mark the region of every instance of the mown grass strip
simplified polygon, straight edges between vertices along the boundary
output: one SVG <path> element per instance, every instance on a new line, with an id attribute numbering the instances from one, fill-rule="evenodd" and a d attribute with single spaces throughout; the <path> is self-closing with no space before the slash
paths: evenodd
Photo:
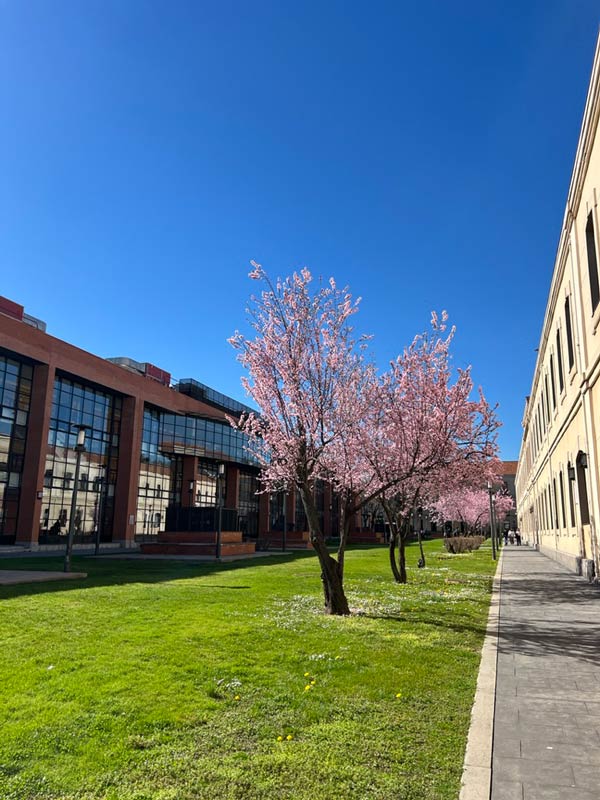
<path id="1" fill-rule="evenodd" d="M 391 581 L 384 548 L 354 548 L 347 556 L 347 589 L 354 616 L 334 619 L 321 614 L 322 597 L 316 560 L 311 554 L 216 565 L 175 562 L 76 558 L 73 568 L 90 574 L 84 584 L 58 583 L 0 587 L 0 731 L 0 797 L 9 800 L 242 800 L 398 800 L 454 800 L 458 796 L 464 751 L 494 568 L 487 547 L 471 555 L 446 557 L 439 542 L 427 542 L 428 569 L 416 570 L 418 548 L 409 547 L 410 584 L 401 587 Z M 55 568 L 53 559 L 4 559 L 0 568 Z"/>

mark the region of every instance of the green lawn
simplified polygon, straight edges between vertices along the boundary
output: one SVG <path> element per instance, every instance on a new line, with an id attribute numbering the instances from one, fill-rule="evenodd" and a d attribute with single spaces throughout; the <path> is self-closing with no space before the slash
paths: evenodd
<path id="1" fill-rule="evenodd" d="M 92 800 L 218 800 L 226 798 L 245 800 L 456 800 L 494 568 L 488 548 L 470 555 L 446 557 L 439 542 L 427 543 L 428 569 L 416 570 L 417 547 L 409 547 L 410 585 L 397 587 L 391 579 L 385 548 L 356 548 L 347 554 L 347 591 L 354 616 L 334 619 L 320 614 L 322 599 L 316 557 L 305 553 L 216 566 L 177 562 L 74 558 L 74 570 L 88 571 L 88 580 L 0 588 L 0 799 L 5 800 Z M 59 568 L 59 559 L 4 559 L 0 568 Z"/>

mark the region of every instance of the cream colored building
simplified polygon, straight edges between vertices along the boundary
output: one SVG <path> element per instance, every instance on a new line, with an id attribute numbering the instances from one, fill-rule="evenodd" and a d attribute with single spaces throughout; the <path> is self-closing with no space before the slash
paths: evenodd
<path id="1" fill-rule="evenodd" d="M 600 138 L 597 133 L 600 110 L 600 38 L 594 58 L 591 78 L 543 325 L 531 393 L 527 399 L 523 420 L 524 431 L 516 480 L 518 522 L 525 539 L 537 545 L 540 550 L 590 578 L 600 575 L 600 266 Z"/>

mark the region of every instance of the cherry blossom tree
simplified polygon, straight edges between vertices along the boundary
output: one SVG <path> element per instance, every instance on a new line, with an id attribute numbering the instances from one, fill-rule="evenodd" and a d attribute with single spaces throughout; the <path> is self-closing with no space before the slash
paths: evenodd
<path id="1" fill-rule="evenodd" d="M 477 533 L 490 524 L 490 499 L 488 490 L 466 486 L 454 489 L 436 499 L 431 505 L 431 511 L 439 520 L 458 521 L 463 523 L 469 535 Z M 508 492 L 503 488 L 495 493 L 493 497 L 496 519 L 501 522 L 514 507 L 514 501 Z M 498 483 L 501 479 L 492 477 L 492 483 Z M 488 477 L 479 482 L 479 486 L 487 481 Z"/>
<path id="2" fill-rule="evenodd" d="M 446 314 L 440 319 L 434 314 L 432 318 L 432 331 L 418 336 L 391 365 L 390 371 L 383 376 L 378 387 L 381 399 L 381 441 L 373 441 L 372 460 L 381 480 L 381 500 L 390 528 L 390 565 L 396 581 L 406 582 L 405 545 L 411 529 L 410 523 L 415 508 L 429 506 L 433 498 L 438 496 L 442 485 L 464 482 L 473 472 L 488 472 L 496 457 L 496 432 L 499 426 L 495 413 L 480 391 L 477 399 L 471 399 L 473 388 L 470 369 L 458 371 L 454 382 L 450 362 L 450 347 L 454 334 L 454 328 L 445 336 Z M 421 544 L 421 564 L 425 566 L 425 555 Z"/>
<path id="3" fill-rule="evenodd" d="M 248 435 L 250 446 L 261 465 L 264 490 L 294 489 L 303 503 L 312 544 L 319 559 L 327 613 L 348 615 L 349 609 L 343 586 L 344 556 L 352 517 L 360 508 L 376 500 L 382 504 L 391 527 L 390 560 L 395 579 L 406 582 L 404 547 L 408 534 L 408 518 L 416 504 L 424 505 L 440 494 L 438 485 L 463 480 L 468 472 L 495 458 L 495 432 L 499 422 L 481 393 L 478 400 L 471 400 L 473 386 L 469 370 L 459 371 L 453 383 L 448 351 L 455 331 L 444 335 L 446 316 L 432 318 L 433 332 L 417 336 L 381 377 L 365 359 L 366 337 L 356 338 L 350 323 L 359 306 L 345 289 L 339 289 L 333 279 L 313 290 L 311 273 L 306 269 L 274 284 L 257 263 L 249 276 L 266 286 L 259 296 L 252 296 L 247 312 L 256 336 L 252 339 L 237 332 L 230 340 L 248 374 L 242 382 L 260 411 L 230 422 Z M 327 481 L 339 496 L 342 522 L 339 548 L 334 556 L 328 552 L 313 493 L 317 480 Z M 399 565 L 396 561 L 395 548 L 399 548 Z"/>
<path id="4" fill-rule="evenodd" d="M 325 480 L 336 486 L 348 486 L 352 481 L 341 476 L 342 470 L 357 467 L 354 459 L 341 460 L 338 454 L 354 441 L 351 432 L 362 413 L 361 399 L 372 372 L 366 367 L 363 349 L 366 337 L 356 340 L 350 321 L 358 308 L 359 300 L 353 300 L 347 289 L 339 289 L 333 279 L 313 290 L 311 273 L 305 269 L 273 284 L 260 265 L 254 263 L 250 277 L 263 283 L 264 288 L 260 296 L 252 296 L 247 312 L 256 336 L 252 339 L 238 332 L 228 341 L 239 351 L 238 358 L 248 373 L 242 383 L 260 410 L 258 414 L 250 414 L 233 423 L 249 437 L 250 446 L 262 467 L 262 481 L 266 491 L 277 490 L 283 485 L 296 491 L 302 502 L 308 523 L 311 542 L 319 559 L 327 613 L 342 615 L 350 613 L 343 585 L 343 560 L 346 538 L 342 536 L 337 554 L 329 554 L 319 519 L 314 493 L 316 480 Z"/>

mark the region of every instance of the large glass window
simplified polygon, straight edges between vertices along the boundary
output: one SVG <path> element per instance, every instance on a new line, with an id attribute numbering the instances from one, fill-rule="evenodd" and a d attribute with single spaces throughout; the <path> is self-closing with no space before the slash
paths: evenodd
<path id="1" fill-rule="evenodd" d="M 587 460 L 587 454 L 580 451 L 577 456 L 576 461 L 577 486 L 578 486 L 581 522 L 584 526 L 590 523 L 590 517 L 588 499 L 588 494 L 586 478 Z"/>
<path id="2" fill-rule="evenodd" d="M 257 461 L 244 449 L 248 439 L 228 423 L 191 416 L 173 414 L 147 406 L 144 413 L 140 476 L 136 528 L 136 537 L 154 535 L 172 525 L 181 528 L 180 508 L 187 505 L 187 497 L 182 499 L 182 491 L 188 491 L 187 487 L 182 487 L 183 461 L 185 456 L 198 457 L 198 469 L 195 479 L 195 496 L 192 501 L 195 510 L 188 514 L 190 528 L 214 530 L 217 501 L 217 463 L 229 462 L 257 466 Z M 243 531 L 254 529 L 253 508 L 240 506 L 239 525 Z M 236 524 L 229 509 L 224 509 L 223 529 Z M 226 491 L 223 478 L 222 491 Z M 257 513 L 259 502 L 255 499 Z M 257 476 L 257 468 L 251 475 Z M 182 515 L 187 519 L 185 510 Z"/>
<path id="3" fill-rule="evenodd" d="M 556 392 L 555 385 L 554 362 L 553 357 L 551 354 L 549 363 L 550 377 L 551 388 L 552 394 L 552 406 L 553 410 L 556 409 Z"/>
<path id="4" fill-rule="evenodd" d="M 556 336 L 557 365 L 559 385 L 559 391 L 562 392 L 564 387 L 563 365 L 562 360 L 562 350 L 560 333 L 560 329 L 557 329 Z"/>
<path id="5" fill-rule="evenodd" d="M 0 544 L 13 544 L 16 538 L 17 522 L 29 411 L 31 397 L 32 369 L 30 365 L 15 359 L 0 355 Z"/>
<path id="6" fill-rule="evenodd" d="M 570 299 L 568 296 L 565 301 L 565 325 L 567 340 L 568 362 L 569 372 L 574 365 L 574 353 L 570 307 Z"/>
<path id="7" fill-rule="evenodd" d="M 240 530 L 247 536 L 254 537 L 258 536 L 258 522 L 259 500 L 257 493 L 259 489 L 258 476 L 257 472 L 241 471 L 239 477 L 238 509 Z"/>
<path id="8" fill-rule="evenodd" d="M 156 535 L 160 530 L 164 530 L 168 506 L 181 505 L 181 496 L 183 461 L 182 456 L 174 453 L 168 453 L 163 450 L 162 414 L 159 410 L 146 407 L 144 411 L 136 525 L 136 535 L 144 537 Z"/>
<path id="9" fill-rule="evenodd" d="M 242 464 L 257 465 L 256 459 L 246 450 L 247 438 L 244 434 L 234 428 L 227 422 L 156 411 L 158 439 L 157 448 L 164 453 L 195 455 L 218 461 L 231 461 Z"/>
<path id="10" fill-rule="evenodd" d="M 593 216 L 591 211 L 588 217 L 585 231 L 590 289 L 592 312 L 594 312 L 600 300 L 600 288 L 597 262 Z"/>
<path id="11" fill-rule="evenodd" d="M 73 494 L 76 490 L 75 533 L 76 541 L 91 541 L 98 535 L 102 541 L 112 541 L 114 500 L 117 473 L 122 402 L 120 397 L 58 375 L 55 381 L 45 468 L 42 508 L 40 523 L 40 543 L 55 543 L 67 534 Z M 85 449 L 81 456 L 79 480 L 75 487 L 76 443 L 79 426 L 86 426 Z"/>

